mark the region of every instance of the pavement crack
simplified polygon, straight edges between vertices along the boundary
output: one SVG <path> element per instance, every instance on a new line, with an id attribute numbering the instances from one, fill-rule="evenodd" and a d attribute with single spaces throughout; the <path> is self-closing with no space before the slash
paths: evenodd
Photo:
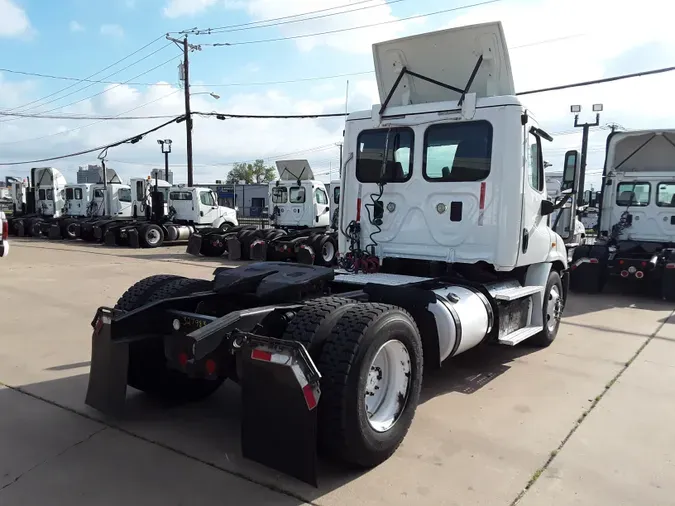
<path id="1" fill-rule="evenodd" d="M 620 369 L 605 386 L 602 392 L 594 398 L 590 406 L 582 412 L 581 416 L 576 421 L 570 430 L 557 447 L 550 452 L 549 456 L 543 465 L 535 471 L 526 485 L 523 489 L 508 506 L 516 506 L 549 467 L 555 458 L 588 416 L 596 407 L 603 398 L 620 378 L 646 347 L 657 335 L 665 325 L 675 314 L 675 310 L 673 310 L 668 317 L 664 319 L 653 333 L 647 336 L 645 340 L 638 348 L 628 361 L 624 363 Z"/>
<path id="2" fill-rule="evenodd" d="M 52 455 L 19 474 L 10 482 L 0 487 L 0 492 L 10 487 L 18 482 L 26 475 L 38 468 L 62 456 L 74 448 L 82 444 L 87 442 L 95 436 L 108 429 L 108 426 L 104 426 L 93 432 L 81 440 L 74 443 L 55 455 Z"/>

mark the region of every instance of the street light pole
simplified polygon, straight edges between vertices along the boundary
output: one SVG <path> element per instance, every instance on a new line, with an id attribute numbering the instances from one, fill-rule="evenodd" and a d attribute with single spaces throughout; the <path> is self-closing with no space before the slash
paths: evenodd
<path id="1" fill-rule="evenodd" d="M 600 126 L 600 113 L 603 109 L 603 104 L 594 104 L 592 107 L 594 112 L 596 112 L 596 120 L 592 123 L 587 122 L 583 123 L 579 123 L 579 114 L 581 110 L 581 106 L 577 105 L 573 105 L 570 109 L 572 113 L 575 113 L 575 128 L 582 128 L 582 142 L 580 166 L 580 173 L 578 185 L 578 191 L 580 195 L 578 199 L 583 205 L 584 201 L 585 180 L 588 146 L 588 142 L 590 127 Z"/>
<path id="2" fill-rule="evenodd" d="M 165 180 L 170 184 L 169 169 L 169 163 L 168 158 L 171 151 L 172 139 L 166 139 L 162 140 L 156 140 L 161 147 L 161 151 L 165 154 Z"/>

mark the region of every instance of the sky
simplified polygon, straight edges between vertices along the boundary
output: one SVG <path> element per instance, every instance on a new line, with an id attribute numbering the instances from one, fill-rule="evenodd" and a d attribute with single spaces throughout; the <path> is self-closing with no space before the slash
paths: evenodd
<path id="1" fill-rule="evenodd" d="M 32 115 L 141 116 L 153 118 L 114 120 L 2 116 L 0 120 L 0 162 L 24 161 L 64 155 L 112 143 L 150 129 L 185 111 L 178 70 L 183 52 L 164 35 L 194 28 L 206 31 L 189 35 L 189 41 L 202 47 L 190 53 L 191 102 L 193 111 L 244 114 L 317 114 L 361 110 L 379 102 L 373 67 L 372 43 L 455 26 L 500 20 L 504 27 L 517 92 L 671 66 L 675 60 L 675 31 L 669 25 L 673 6 L 665 0 L 644 0 L 638 4 L 624 0 L 493 0 L 401 0 L 109 0 L 105 3 L 80 0 L 0 0 L 0 111 Z M 608 125 L 615 123 L 627 129 L 674 127 L 675 102 L 666 98 L 675 86 L 675 72 L 574 89 L 525 96 L 521 99 L 555 140 L 544 147 L 545 158 L 559 171 L 565 151 L 581 147 L 581 129 L 575 127 L 570 105 L 582 105 L 581 121 L 593 121 L 592 104 L 603 103 L 600 125 L 590 133 L 587 183 L 599 189 Z M 195 181 L 204 183 L 226 178 L 231 163 L 262 158 L 271 164 L 282 158 L 306 158 L 323 181 L 337 175 L 344 120 L 340 118 L 314 119 L 229 119 L 195 116 L 193 133 Z M 109 149 L 106 163 L 124 178 L 144 176 L 154 167 L 163 167 L 163 156 L 156 139 L 170 138 L 173 142 L 170 161 L 176 182 L 186 181 L 185 124 L 180 122 L 148 135 L 138 143 Z M 0 166 L 0 176 L 26 176 L 31 166 L 58 167 L 72 183 L 78 166 L 97 163 L 97 152 L 86 155 L 32 165 Z M 351 30 L 305 37 L 347 28 Z"/>

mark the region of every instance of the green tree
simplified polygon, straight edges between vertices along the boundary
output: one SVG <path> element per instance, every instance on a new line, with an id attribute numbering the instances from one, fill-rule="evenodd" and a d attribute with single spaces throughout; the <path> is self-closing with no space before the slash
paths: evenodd
<path id="1" fill-rule="evenodd" d="M 244 181 L 248 184 L 252 184 L 256 183 L 260 184 L 269 182 L 277 178 L 277 172 L 275 166 L 266 166 L 263 159 L 259 159 L 252 163 L 235 163 L 227 176 L 226 182 L 229 184 L 235 184 Z"/>

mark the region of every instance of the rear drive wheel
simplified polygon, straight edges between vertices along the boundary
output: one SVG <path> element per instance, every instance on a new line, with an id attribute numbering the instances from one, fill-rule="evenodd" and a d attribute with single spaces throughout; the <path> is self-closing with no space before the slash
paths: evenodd
<path id="1" fill-rule="evenodd" d="M 67 239 L 73 240 L 77 238 L 76 232 L 77 228 L 77 222 L 68 220 L 62 230 L 62 235 Z"/>
<path id="2" fill-rule="evenodd" d="M 559 273 L 555 271 L 551 271 L 544 293 L 542 310 L 543 314 L 544 329 L 541 332 L 530 338 L 530 343 L 535 346 L 540 347 L 547 347 L 555 340 L 559 327 L 565 301 L 563 299 L 563 289 L 561 279 Z"/>
<path id="3" fill-rule="evenodd" d="M 411 315 L 399 307 L 374 303 L 363 303 L 351 306 L 345 311 L 333 329 L 321 352 L 318 367 L 322 374 L 322 398 L 319 404 L 319 442 L 324 450 L 348 464 L 360 467 L 373 467 L 388 459 L 402 442 L 412 422 L 419 399 L 422 379 L 422 346 L 419 331 Z"/>
<path id="4" fill-rule="evenodd" d="M 216 391 L 225 380 L 225 376 L 220 376 L 215 379 L 193 378 L 168 366 L 165 355 L 163 339 L 159 338 L 131 343 L 129 349 L 128 385 L 160 400 L 174 402 L 192 402 L 204 399 Z M 212 289 L 213 282 L 199 279 L 178 278 L 169 281 L 156 289 L 152 295 L 148 298 L 146 304 L 169 298 L 183 296 Z"/>
<path id="5" fill-rule="evenodd" d="M 155 224 L 149 224 L 141 229 L 141 234 L 142 242 L 146 247 L 150 248 L 154 248 L 161 247 L 164 242 L 164 232 L 161 227 Z"/>
<path id="6" fill-rule="evenodd" d="M 165 284 L 178 279 L 186 279 L 182 277 L 174 275 L 155 275 L 145 278 L 132 285 L 118 300 L 113 309 L 118 309 L 124 311 L 130 311 L 138 308 L 147 303 L 156 290 L 160 288 Z"/>
<path id="7" fill-rule="evenodd" d="M 358 303 L 353 300 L 340 297 L 322 297 L 307 302 L 295 315 L 288 325 L 282 337 L 285 340 L 301 342 L 314 360 L 318 360 L 324 344 L 339 319 L 349 307 Z"/>

